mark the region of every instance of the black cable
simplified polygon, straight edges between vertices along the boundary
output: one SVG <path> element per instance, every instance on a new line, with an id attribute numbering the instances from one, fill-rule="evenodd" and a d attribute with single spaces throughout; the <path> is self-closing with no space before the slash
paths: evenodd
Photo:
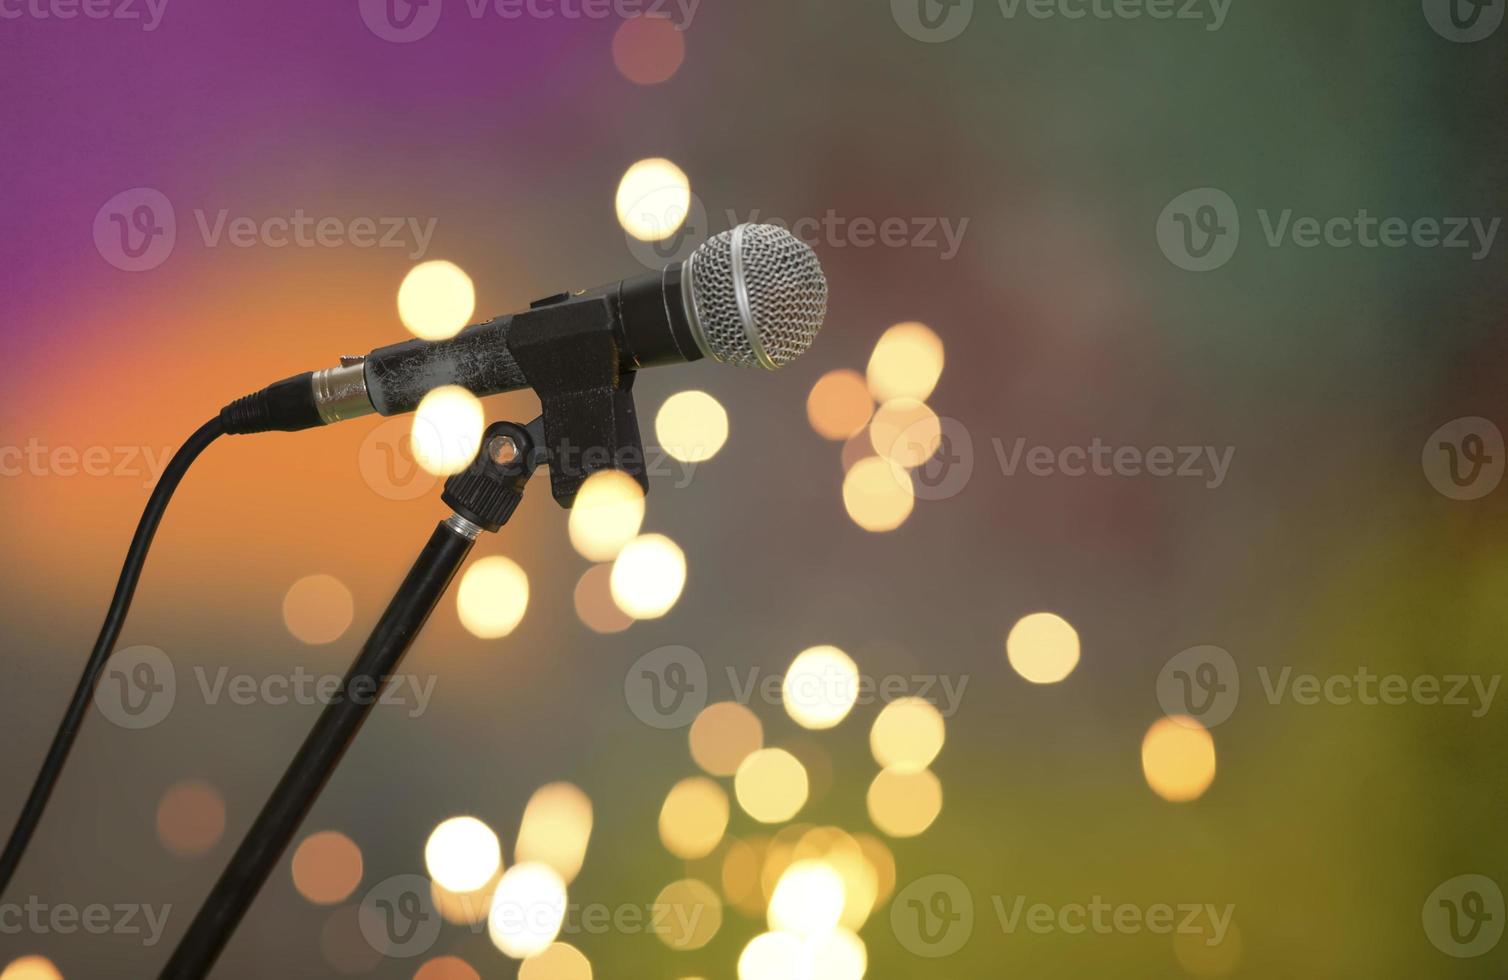
<path id="1" fill-rule="evenodd" d="M 104 668 L 120 635 L 152 541 L 172 495 L 193 462 L 216 438 L 227 433 L 227 425 L 219 415 L 199 428 L 173 457 L 151 495 L 139 523 L 99 635 L 71 701 L 0 859 L 0 897 L 4 894 L 33 835 L 70 752 Z"/>

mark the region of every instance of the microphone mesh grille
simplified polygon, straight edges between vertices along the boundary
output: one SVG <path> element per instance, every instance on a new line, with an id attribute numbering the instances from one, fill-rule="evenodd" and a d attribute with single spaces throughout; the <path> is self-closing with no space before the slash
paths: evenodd
<path id="1" fill-rule="evenodd" d="M 718 361 L 743 367 L 779 368 L 808 349 L 826 317 L 827 282 L 814 252 L 787 230 L 771 225 L 740 225 L 738 264 L 733 254 L 734 231 L 721 232 L 699 247 L 692 260 L 692 297 L 699 328 L 709 354 Z M 747 320 L 739 299 L 739 270 L 749 304 Z"/>

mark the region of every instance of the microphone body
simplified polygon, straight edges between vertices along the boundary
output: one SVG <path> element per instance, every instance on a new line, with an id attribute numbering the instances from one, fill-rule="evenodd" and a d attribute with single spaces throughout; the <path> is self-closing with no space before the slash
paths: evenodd
<path id="1" fill-rule="evenodd" d="M 625 376 L 638 369 L 710 358 L 721 363 L 775 370 L 807 349 L 826 315 L 827 283 L 813 251 L 781 227 L 748 224 L 720 233 L 701 245 L 685 262 L 593 289 L 557 294 L 533 303 L 529 310 L 477 324 L 444 341 L 413 340 L 379 348 L 364 357 L 342 359 L 340 366 L 294 376 L 226 406 L 220 417 L 228 434 L 301 430 L 374 413 L 388 416 L 414 411 L 427 393 L 448 384 L 463 387 L 479 397 L 532 387 L 509 342 L 518 322 L 529 319 L 535 328 L 569 330 L 575 303 L 604 307 L 612 330 L 613 369 Z M 601 366 L 580 365 L 588 373 Z"/>

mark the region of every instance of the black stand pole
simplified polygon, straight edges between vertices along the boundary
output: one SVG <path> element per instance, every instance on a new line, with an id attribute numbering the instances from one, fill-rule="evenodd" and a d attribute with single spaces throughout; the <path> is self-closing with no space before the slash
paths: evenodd
<path id="1" fill-rule="evenodd" d="M 538 420 L 527 428 L 511 423 L 498 423 L 488 429 L 480 456 L 470 469 L 448 480 L 444 498 L 457 512 L 437 527 L 337 691 L 313 728 L 160 975 L 163 980 L 198 980 L 206 976 L 254 899 L 276 865 L 378 699 L 382 689 L 455 576 L 481 530 L 497 531 L 510 517 L 536 464 L 535 444 L 541 429 Z"/>

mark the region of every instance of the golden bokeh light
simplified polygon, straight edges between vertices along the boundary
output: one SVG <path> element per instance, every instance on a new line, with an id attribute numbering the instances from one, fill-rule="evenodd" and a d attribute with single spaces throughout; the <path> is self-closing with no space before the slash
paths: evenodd
<path id="1" fill-rule="evenodd" d="M 862 529 L 873 532 L 887 532 L 897 528 L 909 517 L 914 505 L 914 491 L 908 471 L 890 460 L 877 456 L 870 456 L 859 460 L 850 467 L 843 482 L 842 493 L 846 510 L 850 518 Z"/>
<path id="2" fill-rule="evenodd" d="M 879 902 L 877 873 L 865 858 L 856 843 L 851 850 L 845 848 L 829 854 L 825 859 L 843 877 L 845 901 L 840 920 L 841 925 L 849 929 L 856 930 L 862 928 Z"/>
<path id="3" fill-rule="evenodd" d="M 713 780 L 703 777 L 690 777 L 676 784 L 667 795 L 659 816 L 659 832 L 662 843 L 671 854 L 686 860 L 700 859 L 711 853 L 722 840 L 729 822 L 730 805 L 726 792 Z"/>
<path id="4" fill-rule="evenodd" d="M 867 384 L 875 400 L 881 403 L 898 398 L 908 398 L 924 401 L 934 390 L 944 367 L 944 349 L 941 339 L 926 325 L 915 322 L 895 324 L 881 336 L 871 356 L 867 370 Z"/>
<path id="5" fill-rule="evenodd" d="M 651 242 L 665 239 L 678 230 L 684 222 L 690 210 L 691 193 L 689 180 L 684 171 L 667 159 L 653 158 L 638 161 L 628 168 L 618 186 L 615 203 L 619 223 L 628 234 L 641 241 Z"/>
<path id="6" fill-rule="evenodd" d="M 920 835 L 933 824 L 941 812 L 943 802 L 941 782 L 931 770 L 907 771 L 888 769 L 880 772 L 870 786 L 867 798 L 867 805 L 871 820 L 883 833 L 894 838 L 908 838 Z"/>
<path id="7" fill-rule="evenodd" d="M 11 961 L 0 973 L 0 980 L 63 980 L 61 973 L 47 957 L 39 955 L 26 955 Z"/>
<path id="8" fill-rule="evenodd" d="M 558 938 L 567 910 L 567 894 L 565 882 L 551 867 L 539 863 L 515 864 L 504 874 L 496 889 L 488 919 L 489 937 L 499 950 L 513 959 L 523 959 L 543 953 Z"/>
<path id="9" fill-rule="evenodd" d="M 672 540 L 662 534 L 646 534 L 636 538 L 625 546 L 613 563 L 610 580 L 613 599 L 624 613 L 638 619 L 654 619 L 665 615 L 675 604 L 684 588 L 687 572 L 684 553 Z"/>
<path id="10" fill-rule="evenodd" d="M 581 556 L 592 562 L 607 562 L 615 559 L 624 546 L 639 534 L 645 514 L 646 507 L 644 490 L 636 480 L 623 471 L 610 469 L 593 472 L 583 484 L 569 512 L 568 529 L 571 542 Z"/>
<path id="11" fill-rule="evenodd" d="M 831 852 L 844 846 L 844 841 L 850 836 L 842 828 L 830 825 L 809 825 L 801 824 L 783 828 L 777 836 L 781 844 L 788 844 L 792 849 L 791 861 L 823 859 Z"/>
<path id="12" fill-rule="evenodd" d="M 554 942 L 540 953 L 530 957 L 521 964 L 518 974 L 518 980 L 592 980 L 593 974 L 590 962 L 581 951 L 566 943 Z"/>
<path id="13" fill-rule="evenodd" d="M 425 846 L 425 861 L 430 877 L 443 888 L 453 892 L 463 893 L 475 891 L 487 885 L 501 866 L 502 861 L 500 844 L 496 835 L 485 823 L 475 817 L 461 816 L 444 820 L 432 832 Z"/>
<path id="14" fill-rule="evenodd" d="M 807 413 L 810 424 L 816 433 L 826 439 L 837 441 L 846 440 L 863 431 L 875 408 L 864 378 L 850 369 L 838 369 L 827 372 L 813 386 L 807 400 Z"/>
<path id="15" fill-rule="evenodd" d="M 515 860 L 519 862 L 539 862 L 552 867 L 568 885 L 579 873 L 584 862 L 593 827 L 593 809 L 591 801 L 581 789 L 567 782 L 557 782 L 542 787 L 534 793 L 524 811 L 515 849 Z"/>
<path id="16" fill-rule="evenodd" d="M 626 19 L 615 32 L 612 45 L 613 61 L 620 74 L 629 81 L 641 85 L 652 85 L 662 83 L 674 75 L 685 58 L 685 36 L 668 17 L 645 15 Z"/>
<path id="17" fill-rule="evenodd" d="M 805 729 L 823 730 L 835 727 L 848 715 L 858 698 L 860 678 L 857 666 L 845 652 L 835 646 L 823 645 L 810 648 L 799 653 L 786 672 L 782 685 L 783 706 L 790 717 Z"/>
<path id="18" fill-rule="evenodd" d="M 700 712 L 689 731 L 690 752 L 695 762 L 706 772 L 715 776 L 732 776 L 746 757 L 763 747 L 763 726 L 755 713 L 745 706 L 734 702 L 720 702 L 708 706 Z"/>
<path id="19" fill-rule="evenodd" d="M 820 860 L 795 861 L 781 876 L 771 898 L 768 915 L 769 929 L 800 935 L 806 938 L 819 937 L 835 929 L 839 924 L 845 906 L 845 891 L 843 878 L 833 867 Z"/>
<path id="20" fill-rule="evenodd" d="M 437 260 L 421 263 L 410 270 L 400 287 L 398 294 L 398 308 L 400 319 L 407 329 L 418 338 L 435 341 L 451 338 L 468 324 L 475 310 L 476 300 L 474 284 L 466 272 L 452 262 Z"/>
<path id="21" fill-rule="evenodd" d="M 779 932 L 767 932 L 756 937 L 747 944 L 739 958 L 738 967 L 738 980 L 790 980 L 809 976 L 809 954 L 800 938 L 792 934 Z"/>
<path id="22" fill-rule="evenodd" d="M 666 886 L 656 898 L 651 922 L 659 938 L 672 949 L 687 951 L 697 950 L 707 945 L 721 928 L 723 917 L 723 904 L 716 892 L 703 882 L 693 879 L 683 879 Z"/>
<path id="23" fill-rule="evenodd" d="M 738 768 L 735 778 L 735 792 L 740 805 L 749 816 L 762 823 L 782 823 L 794 817 L 807 802 L 809 786 L 806 770 L 795 756 L 783 749 L 765 748 L 749 755 Z"/>
<path id="24" fill-rule="evenodd" d="M 442 956 L 427 961 L 415 972 L 413 980 L 481 980 L 476 970 L 463 960 L 454 956 Z"/>
<path id="25" fill-rule="evenodd" d="M 575 610 L 582 623 L 595 632 L 601 634 L 612 634 L 624 631 L 634 622 L 633 618 L 622 611 L 614 601 L 611 590 L 611 564 L 591 566 L 579 579 L 573 595 Z"/>
<path id="26" fill-rule="evenodd" d="M 485 920 L 491 907 L 491 901 L 501 874 L 501 865 L 499 871 L 481 888 L 465 892 L 452 891 L 431 880 L 430 894 L 436 909 L 445 921 L 458 925 L 472 925 Z"/>
<path id="27" fill-rule="evenodd" d="M 485 427 L 485 414 L 480 399 L 460 386 L 446 385 L 433 390 L 424 396 L 417 409 L 410 434 L 410 446 L 415 462 L 428 473 L 438 476 L 448 476 L 466 469 L 476 457 Z"/>
<path id="28" fill-rule="evenodd" d="M 354 600 L 351 592 L 339 579 L 327 574 L 315 574 L 301 578 L 292 584 L 285 595 L 282 608 L 284 623 L 291 634 L 302 642 L 314 645 L 327 644 L 339 639 L 349 627 L 354 617 Z"/>
<path id="29" fill-rule="evenodd" d="M 1080 659 L 1080 641 L 1076 630 L 1063 617 L 1047 612 L 1039 612 L 1022 617 L 1011 630 L 1006 641 L 1007 656 L 1011 665 L 1020 676 L 1033 683 L 1040 684 L 1056 683 L 1064 679 L 1074 670 Z"/>
<path id="30" fill-rule="evenodd" d="M 782 875 L 797 859 L 796 853 L 801 840 L 813 828 L 804 824 L 793 824 L 782 828 L 763 845 L 760 872 L 760 890 L 767 903 L 772 897 Z M 767 906 L 760 912 L 767 916 Z"/>
<path id="31" fill-rule="evenodd" d="M 482 639 L 497 639 L 510 634 L 521 622 L 527 609 L 529 598 L 529 583 L 526 573 L 515 561 L 503 556 L 489 556 L 473 563 L 463 574 L 457 593 L 457 610 L 462 625 L 475 636 Z"/>
<path id="32" fill-rule="evenodd" d="M 925 463 L 934 456 L 941 444 L 942 432 L 940 420 L 934 411 L 923 402 L 909 398 L 897 398 L 886 402 L 876 411 L 869 427 L 871 444 L 878 454 L 905 468 L 915 468 Z"/>
<path id="33" fill-rule="evenodd" d="M 726 411 L 718 400 L 708 393 L 696 389 L 673 394 L 661 407 L 656 416 L 655 425 L 657 440 L 662 448 L 674 458 L 683 462 L 695 463 L 711 459 L 722 447 L 728 438 L 729 424 Z"/>
<path id="34" fill-rule="evenodd" d="M 720 876 L 723 894 L 730 905 L 749 916 L 762 916 L 765 910 L 761 876 L 763 851 L 769 845 L 765 838 L 753 838 L 746 840 L 735 838 L 730 840 L 724 852 Z"/>
<path id="35" fill-rule="evenodd" d="M 842 879 L 844 898 L 840 925 L 855 931 L 862 927 L 879 901 L 880 875 L 857 839 L 838 827 L 815 827 L 804 833 L 791 851 L 792 863 L 803 861 L 819 861 L 834 869 Z"/>
<path id="36" fill-rule="evenodd" d="M 886 706 L 877 717 L 871 730 L 870 743 L 874 757 L 881 767 L 904 771 L 917 771 L 928 768 L 940 752 L 945 742 L 946 727 L 944 718 L 935 706 L 921 698 L 910 697 L 897 700 Z"/>
<path id="37" fill-rule="evenodd" d="M 813 941 L 809 946 L 810 970 L 807 976 L 824 980 L 861 980 L 868 969 L 867 948 L 861 939 L 852 931 L 840 928 Z"/>
<path id="38" fill-rule="evenodd" d="M 869 866 L 874 870 L 876 878 L 876 889 L 875 904 L 876 908 L 888 901 L 896 887 L 896 865 L 894 855 L 883 841 L 870 834 L 858 834 L 853 838 L 858 844 Z"/>
<path id="39" fill-rule="evenodd" d="M 158 838 L 165 849 L 176 856 L 190 858 L 206 854 L 218 843 L 224 833 L 226 821 L 226 807 L 222 796 L 214 787 L 204 781 L 190 780 L 177 783 L 168 788 L 159 802 L 156 813 L 156 827 Z"/>
<path id="40" fill-rule="evenodd" d="M 1208 788 L 1216 776 L 1216 752 L 1212 735 L 1195 719 L 1184 716 L 1161 718 L 1150 727 L 1143 740 L 1141 753 L 1143 771 L 1149 787 L 1163 799 L 1173 802 L 1186 802 L 1199 798 Z"/>
<path id="41" fill-rule="evenodd" d="M 363 858 L 359 847 L 346 835 L 337 831 L 322 831 L 308 836 L 297 846 L 291 864 L 291 873 L 296 890 L 307 900 L 318 905 L 332 905 L 343 901 L 353 893 L 360 883 L 363 872 Z"/>

